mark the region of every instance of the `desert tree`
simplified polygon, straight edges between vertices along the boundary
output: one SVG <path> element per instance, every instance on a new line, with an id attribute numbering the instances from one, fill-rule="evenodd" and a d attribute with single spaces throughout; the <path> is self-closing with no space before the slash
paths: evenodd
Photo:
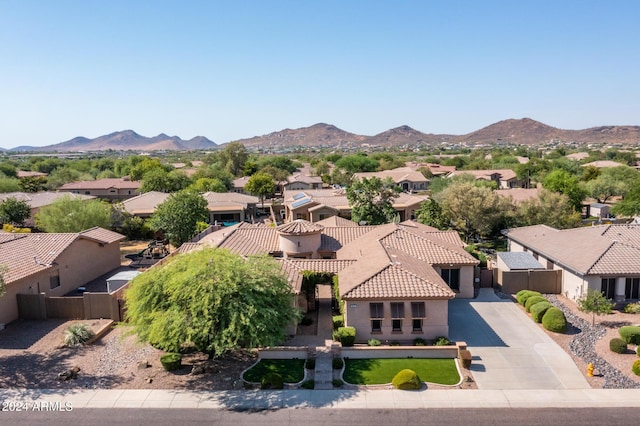
<path id="1" fill-rule="evenodd" d="M 165 236 L 174 247 L 178 247 L 190 239 L 198 231 L 198 222 L 206 221 L 208 217 L 207 202 L 200 194 L 192 190 L 183 190 L 172 194 L 162 203 L 158 207 L 148 222 L 151 229 L 155 231 L 162 231 Z"/>
<path id="2" fill-rule="evenodd" d="M 375 225 L 394 222 L 398 214 L 393 205 L 395 199 L 399 196 L 400 188 L 389 178 L 383 180 L 375 176 L 370 178 L 365 178 L 354 180 L 347 189 L 346 195 L 352 210 L 352 220 L 358 223 L 365 222 L 370 225 Z"/>
<path id="3" fill-rule="evenodd" d="M 31 211 L 29 204 L 25 201 L 11 197 L 0 202 L 0 223 L 4 224 L 6 223 L 18 226 L 22 226 L 26 219 L 30 217 Z"/>
<path id="4" fill-rule="evenodd" d="M 112 216 L 112 207 L 107 203 L 93 199 L 94 200 L 83 200 L 79 198 L 73 198 L 69 195 L 57 200 L 53 203 L 47 206 L 42 207 L 35 216 L 35 222 L 37 227 L 47 232 L 61 233 L 65 233 L 69 232 L 73 233 L 78 232 L 94 227 L 110 228 Z"/>
<path id="5" fill-rule="evenodd" d="M 592 325 L 595 325 L 595 315 L 604 315 L 610 313 L 614 305 L 612 301 L 606 298 L 602 292 L 597 290 L 588 289 L 587 293 L 577 300 L 578 309 L 583 312 L 590 313 L 592 314 Z"/>

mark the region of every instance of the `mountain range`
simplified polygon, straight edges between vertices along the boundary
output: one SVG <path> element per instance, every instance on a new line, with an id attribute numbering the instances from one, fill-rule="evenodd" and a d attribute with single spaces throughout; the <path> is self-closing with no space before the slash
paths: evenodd
<path id="1" fill-rule="evenodd" d="M 405 125 L 391 129 L 373 136 L 359 135 L 342 130 L 331 124 L 320 123 L 307 127 L 295 129 L 285 129 L 267 134 L 237 141 L 250 148 L 269 151 L 295 147 L 309 147 L 343 149 L 355 149 L 375 146 L 388 148 L 401 147 L 456 145 L 470 146 L 504 144 L 516 144 L 533 146 L 556 142 L 571 143 L 578 145 L 601 144 L 620 144 L 627 145 L 640 143 L 640 126 L 602 126 L 579 130 L 569 130 L 559 129 L 528 118 L 504 120 L 464 135 L 457 135 L 424 133 Z M 163 134 L 153 137 L 144 137 L 131 130 L 127 130 L 91 139 L 83 137 L 77 137 L 65 142 L 41 147 L 33 147 L 25 146 L 14 148 L 10 151 L 41 151 L 50 152 L 114 150 L 150 151 L 155 150 L 200 150 L 215 149 L 218 145 L 205 137 L 199 136 L 189 140 Z"/>

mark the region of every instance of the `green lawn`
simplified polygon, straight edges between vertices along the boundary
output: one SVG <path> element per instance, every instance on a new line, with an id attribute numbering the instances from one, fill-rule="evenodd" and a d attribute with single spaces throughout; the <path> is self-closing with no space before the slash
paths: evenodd
<path id="1" fill-rule="evenodd" d="M 344 380 L 348 383 L 361 385 L 380 384 L 385 384 L 390 383 L 395 375 L 403 369 L 410 369 L 416 372 L 422 381 L 438 384 L 447 385 L 453 385 L 459 383 L 460 377 L 453 359 L 428 359 L 404 358 L 402 359 L 349 359 L 345 360 L 346 366 L 343 376 Z"/>
<path id="2" fill-rule="evenodd" d="M 279 374 L 282 376 L 285 383 L 296 383 L 302 381 L 304 377 L 304 366 L 305 360 L 301 359 L 264 359 L 244 373 L 243 379 L 250 382 L 260 382 L 263 376 L 269 372 L 274 372 Z"/>

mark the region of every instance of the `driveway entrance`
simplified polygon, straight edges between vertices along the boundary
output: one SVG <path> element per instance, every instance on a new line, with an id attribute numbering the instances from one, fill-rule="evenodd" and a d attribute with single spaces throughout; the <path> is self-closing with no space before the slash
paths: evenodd
<path id="1" fill-rule="evenodd" d="M 512 301 L 498 298 L 492 289 L 482 288 L 477 299 L 454 299 L 449 302 L 449 339 L 456 341 L 465 341 L 473 356 L 471 369 L 479 389 L 590 389 L 589 385 L 569 355 L 561 348 L 529 317 L 524 313 Z"/>

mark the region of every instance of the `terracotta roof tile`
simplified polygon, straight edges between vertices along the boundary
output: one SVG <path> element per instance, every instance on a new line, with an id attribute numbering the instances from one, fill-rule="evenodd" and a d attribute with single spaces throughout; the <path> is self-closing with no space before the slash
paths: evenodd
<path id="1" fill-rule="evenodd" d="M 308 234 L 313 234 L 321 232 L 324 228 L 324 226 L 304 220 L 300 219 L 294 221 L 282 224 L 276 228 L 278 233 L 285 234 L 295 235 Z"/>
<path id="2" fill-rule="evenodd" d="M 72 190 L 95 189 L 107 189 L 111 188 L 122 189 L 139 189 L 142 184 L 140 181 L 133 181 L 122 178 L 109 178 L 107 179 L 100 179 L 92 181 L 82 181 L 72 182 L 62 185 L 58 190 Z"/>
<path id="3" fill-rule="evenodd" d="M 95 241 L 101 243 L 108 244 L 120 241 L 126 238 L 124 235 L 99 227 L 95 227 L 81 232 L 78 235 L 82 238 L 87 238 Z"/>

